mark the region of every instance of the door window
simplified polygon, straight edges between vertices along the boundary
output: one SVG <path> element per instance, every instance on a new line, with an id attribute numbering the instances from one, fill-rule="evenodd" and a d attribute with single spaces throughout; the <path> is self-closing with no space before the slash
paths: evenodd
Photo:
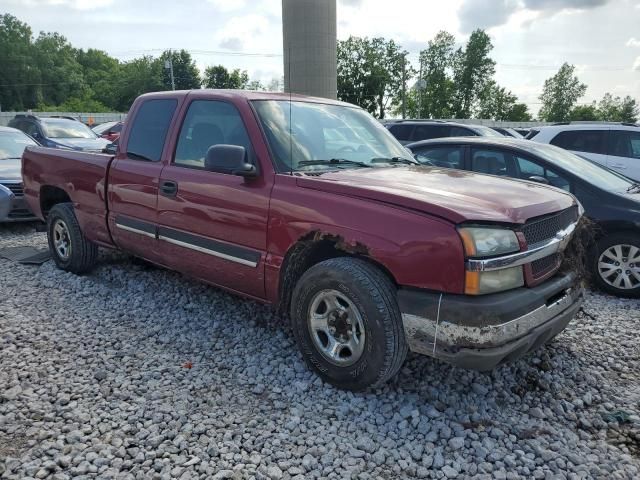
<path id="1" fill-rule="evenodd" d="M 451 135 L 452 137 L 465 136 L 478 136 L 471 130 L 466 128 L 453 126 L 455 127 L 451 127 Z"/>
<path id="2" fill-rule="evenodd" d="M 417 150 L 415 154 L 418 161 L 425 165 L 449 168 L 461 169 L 463 167 L 462 163 L 463 155 L 462 147 L 456 146 L 441 146 Z"/>
<path id="3" fill-rule="evenodd" d="M 541 177 L 547 179 L 550 185 L 570 192 L 570 181 L 555 171 L 528 159 L 516 156 L 516 161 L 519 172 L 518 178 L 528 180 L 532 177 Z"/>
<path id="4" fill-rule="evenodd" d="M 450 132 L 450 127 L 439 125 L 419 125 L 415 127 L 413 135 L 413 141 L 417 141 L 437 138 L 448 137 Z"/>
<path id="5" fill-rule="evenodd" d="M 151 161 L 160 161 L 165 141 L 171 121 L 177 105 L 177 100 L 173 99 L 153 99 L 145 101 L 140 107 L 134 119 L 127 145 L 127 152 L 131 159 L 137 159 Z"/>
<path id="6" fill-rule="evenodd" d="M 471 169 L 476 172 L 501 176 L 507 176 L 509 175 L 507 167 L 507 154 L 499 151 L 481 149 L 474 149 L 472 153 L 471 164 Z"/>
<path id="7" fill-rule="evenodd" d="M 195 100 L 190 105 L 179 135 L 174 162 L 178 166 L 194 168 L 204 168 L 206 153 L 211 146 L 221 144 L 244 146 L 251 159 L 251 145 L 247 131 L 236 107 L 227 102 L 206 100 Z"/>
<path id="8" fill-rule="evenodd" d="M 629 131 L 625 130 L 611 130 L 609 138 L 608 153 L 609 155 L 632 158 L 640 158 L 640 132 Z"/>
<path id="9" fill-rule="evenodd" d="M 553 145 L 563 148 L 567 150 L 601 154 L 605 151 L 604 147 L 606 134 L 606 130 L 569 130 L 560 133 L 553 138 L 550 143 Z"/>
<path id="10" fill-rule="evenodd" d="M 401 141 L 408 141 L 411 139 L 411 135 L 413 130 L 413 126 L 404 124 L 397 124 L 390 127 L 389 130 L 396 138 Z"/>

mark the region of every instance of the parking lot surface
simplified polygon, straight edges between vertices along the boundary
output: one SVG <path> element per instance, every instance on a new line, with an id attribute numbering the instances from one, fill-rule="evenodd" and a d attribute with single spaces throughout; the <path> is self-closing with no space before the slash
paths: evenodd
<path id="1" fill-rule="evenodd" d="M 583 311 L 557 339 L 534 354 L 487 374 L 457 369 L 430 358 L 411 355 L 396 379 L 380 390 L 358 395 L 331 388 L 306 369 L 289 330 L 269 309 L 167 271 L 151 267 L 120 254 L 103 253 L 98 269 L 83 278 L 57 270 L 51 261 L 38 268 L 0 260 L 0 478 L 40 478 L 384 478 L 640 478 L 640 301 L 589 293 Z M 0 226 L 0 245 L 46 245 L 46 236 L 29 225 Z"/>

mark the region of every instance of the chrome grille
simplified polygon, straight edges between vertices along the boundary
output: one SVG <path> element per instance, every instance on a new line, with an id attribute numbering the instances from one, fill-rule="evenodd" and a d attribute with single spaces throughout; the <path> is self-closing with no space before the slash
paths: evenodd
<path id="1" fill-rule="evenodd" d="M 10 190 L 13 194 L 17 196 L 21 196 L 24 194 L 23 189 L 23 185 L 20 183 L 5 183 L 7 184 L 2 184 L 2 185 Z"/>
<path id="2" fill-rule="evenodd" d="M 526 224 L 521 228 L 529 247 L 550 240 L 560 231 L 566 228 L 578 219 L 578 207 L 574 206 L 555 214 L 531 221 Z"/>

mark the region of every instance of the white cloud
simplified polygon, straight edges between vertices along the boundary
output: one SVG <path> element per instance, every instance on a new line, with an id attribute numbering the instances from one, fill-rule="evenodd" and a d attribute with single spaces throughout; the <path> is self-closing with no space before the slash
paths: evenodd
<path id="1" fill-rule="evenodd" d="M 24 4 L 30 7 L 39 8 L 37 7 L 50 6 L 67 7 L 78 10 L 93 10 L 111 6 L 115 0 L 41 0 L 23 0 Z"/>
<path id="2" fill-rule="evenodd" d="M 640 71 L 640 56 L 638 56 L 635 60 L 635 61 L 632 68 L 635 71 Z"/>
<path id="3" fill-rule="evenodd" d="M 628 47 L 640 47 L 640 40 L 639 40 L 634 37 L 632 37 L 627 41 L 625 45 Z"/>
<path id="4" fill-rule="evenodd" d="M 224 26 L 220 29 L 216 35 L 217 42 L 221 47 L 233 50 L 243 49 L 259 51 L 264 51 L 265 38 L 265 34 L 274 27 L 265 16 L 256 14 L 249 14 L 247 15 L 234 17 L 227 21 Z"/>

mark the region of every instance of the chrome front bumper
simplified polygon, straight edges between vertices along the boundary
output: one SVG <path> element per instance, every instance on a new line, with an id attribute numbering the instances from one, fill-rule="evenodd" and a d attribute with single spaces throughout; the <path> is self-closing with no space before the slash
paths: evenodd
<path id="1" fill-rule="evenodd" d="M 538 347 L 562 331 L 580 308 L 584 298 L 582 287 L 576 285 L 574 276 L 569 274 L 557 276 L 534 288 L 523 288 L 502 293 L 477 297 L 428 293 L 411 290 L 399 290 L 399 298 L 406 339 L 412 351 L 441 359 L 462 367 L 480 370 L 489 370 L 503 362 L 513 360 Z"/>

